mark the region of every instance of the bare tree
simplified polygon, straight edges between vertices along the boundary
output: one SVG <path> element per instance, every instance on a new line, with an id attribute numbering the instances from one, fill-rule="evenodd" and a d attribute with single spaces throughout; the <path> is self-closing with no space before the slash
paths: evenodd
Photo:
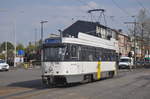
<path id="1" fill-rule="evenodd" d="M 136 35 L 140 44 L 139 43 L 141 51 L 141 56 L 143 57 L 146 55 L 144 54 L 148 54 L 149 53 L 145 53 L 147 49 L 148 47 L 149 48 L 150 34 L 149 35 L 150 31 L 150 19 L 147 14 L 145 9 L 141 9 L 139 12 L 138 16 L 137 17 L 136 33 Z M 145 47 L 146 45 L 147 47 L 147 48 Z"/>
<path id="2" fill-rule="evenodd" d="M 147 53 L 145 53 L 148 47 L 150 43 L 149 44 L 150 38 L 150 18 L 147 14 L 146 10 L 145 9 L 141 9 L 138 14 L 135 21 L 133 22 L 131 22 L 133 27 L 129 28 L 130 34 L 129 32 L 129 37 L 130 35 L 135 43 L 136 41 L 136 47 L 138 44 L 139 49 L 140 47 L 141 53 L 141 58 L 144 58 L 145 54 L 149 54 Z M 134 47 L 136 50 L 135 46 Z M 146 45 L 147 47 L 145 47 Z"/>

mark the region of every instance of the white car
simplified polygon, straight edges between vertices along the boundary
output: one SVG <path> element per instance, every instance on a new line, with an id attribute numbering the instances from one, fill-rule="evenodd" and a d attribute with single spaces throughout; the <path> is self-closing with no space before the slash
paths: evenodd
<path id="1" fill-rule="evenodd" d="M 5 61 L 0 59 L 0 71 L 5 71 L 3 70 L 8 71 L 9 70 L 9 66 Z"/>
<path id="2" fill-rule="evenodd" d="M 129 57 L 121 57 L 119 63 L 119 69 L 128 68 L 128 69 L 133 68 L 134 64 L 133 63 L 133 59 Z"/>

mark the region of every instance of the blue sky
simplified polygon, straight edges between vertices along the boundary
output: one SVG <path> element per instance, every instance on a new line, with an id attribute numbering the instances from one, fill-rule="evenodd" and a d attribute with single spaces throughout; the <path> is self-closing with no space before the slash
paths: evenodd
<path id="1" fill-rule="evenodd" d="M 88 9 L 95 8 L 102 8 L 106 9 L 106 13 L 105 13 L 107 21 L 107 25 L 112 28 L 119 29 L 123 29 L 125 33 L 126 32 L 128 27 L 123 23 L 127 21 L 132 21 L 131 15 L 137 15 L 139 11 L 142 7 L 139 5 L 137 1 L 139 1 L 143 6 L 149 10 L 150 10 L 150 0 L 4 0 L 0 0 L 0 42 L 8 40 L 9 41 L 14 42 L 14 31 L 16 32 L 17 36 L 17 43 L 22 43 L 26 45 L 27 45 L 29 41 L 34 41 L 35 39 L 35 30 L 37 30 L 36 35 L 37 35 L 36 39 L 40 39 L 40 21 L 42 20 L 46 20 L 49 22 L 45 24 L 44 25 L 44 37 L 48 37 L 49 34 L 54 33 L 58 33 L 58 29 L 64 29 L 70 25 L 74 22 L 80 19 L 81 20 L 86 20 L 90 21 L 90 16 L 86 13 Z M 114 1 L 124 10 L 130 14 L 127 14 L 118 8 L 113 2 Z M 115 16 L 113 17 L 110 16 Z"/>

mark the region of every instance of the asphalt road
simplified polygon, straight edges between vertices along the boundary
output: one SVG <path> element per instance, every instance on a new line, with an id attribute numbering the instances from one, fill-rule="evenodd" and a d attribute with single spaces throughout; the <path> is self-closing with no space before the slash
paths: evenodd
<path id="1" fill-rule="evenodd" d="M 150 99 L 150 69 L 135 69 L 132 71 L 126 70 L 122 70 L 118 71 L 118 75 L 115 77 L 111 79 L 106 79 L 90 83 L 84 84 L 76 84 L 70 87 L 58 86 L 60 87 L 52 88 L 47 88 L 42 85 L 40 77 L 41 73 L 40 69 L 34 69 L 26 70 L 22 69 L 18 69 L 16 70 L 11 70 L 8 72 L 0 72 L 0 99 Z"/>

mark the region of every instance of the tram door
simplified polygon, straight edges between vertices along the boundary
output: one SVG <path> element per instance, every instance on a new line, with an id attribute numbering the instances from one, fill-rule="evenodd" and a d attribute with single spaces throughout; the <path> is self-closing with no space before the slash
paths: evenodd
<path id="1" fill-rule="evenodd" d="M 82 73 L 83 67 L 83 65 L 81 61 L 81 47 L 78 45 L 71 45 L 70 47 L 71 57 L 72 62 L 73 61 L 76 66 L 77 71 L 78 73 Z"/>

